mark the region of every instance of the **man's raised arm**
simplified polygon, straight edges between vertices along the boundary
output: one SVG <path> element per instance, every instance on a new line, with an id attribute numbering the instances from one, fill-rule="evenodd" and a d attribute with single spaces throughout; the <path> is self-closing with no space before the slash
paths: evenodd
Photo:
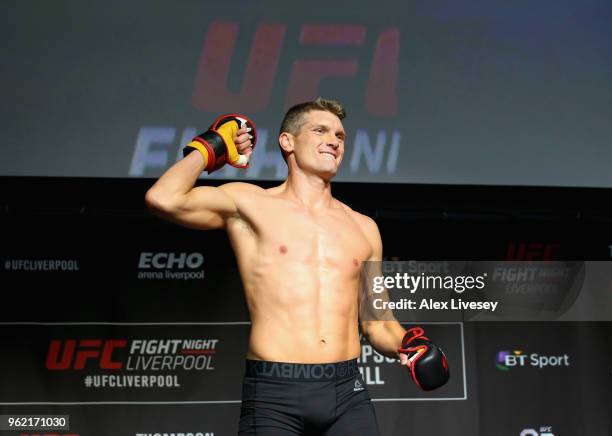
<path id="1" fill-rule="evenodd" d="M 235 200 L 236 193 L 246 189 L 261 189 L 255 186 L 242 183 L 231 183 L 217 187 L 193 187 L 201 173 L 206 169 L 210 171 L 220 167 L 225 160 L 227 155 L 231 154 L 236 158 L 243 156 L 247 158 L 252 152 L 251 129 L 244 125 L 236 131 L 223 131 L 219 129 L 222 135 L 217 135 L 217 131 L 211 131 L 219 138 L 217 148 L 213 149 L 205 139 L 212 143 L 215 138 L 205 137 L 211 130 L 202 135 L 202 143 L 196 142 L 190 143 L 196 145 L 189 154 L 169 168 L 146 193 L 145 202 L 151 211 L 162 218 L 172 221 L 184 226 L 197 229 L 215 229 L 224 228 L 228 218 L 237 215 L 238 209 Z M 230 151 L 223 150 L 219 147 L 227 147 Z M 219 161 L 219 166 L 214 163 L 215 159 Z M 185 149 L 190 150 L 189 146 Z"/>
<path id="2" fill-rule="evenodd" d="M 146 193 L 145 201 L 151 212 L 160 217 L 190 228 L 203 229 L 216 229 L 224 227 L 226 219 L 237 212 L 237 208 L 233 198 L 220 188 L 207 186 L 193 187 L 204 167 L 202 156 L 197 152 L 193 152 L 169 168 Z"/>

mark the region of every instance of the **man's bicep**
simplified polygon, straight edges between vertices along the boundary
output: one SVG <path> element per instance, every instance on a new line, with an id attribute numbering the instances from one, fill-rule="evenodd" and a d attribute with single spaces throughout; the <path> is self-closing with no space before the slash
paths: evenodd
<path id="1" fill-rule="evenodd" d="M 232 182 L 218 186 L 220 187 L 201 186 L 193 188 L 188 195 L 190 199 L 184 207 L 189 211 L 200 211 L 205 210 L 217 213 L 225 217 L 235 216 L 239 212 L 244 199 L 247 199 L 254 194 L 258 194 L 264 191 L 262 188 L 252 184 L 240 182 Z"/>
<path id="2" fill-rule="evenodd" d="M 186 227 L 203 230 L 224 228 L 227 219 L 237 213 L 237 207 L 234 199 L 220 188 L 207 186 L 199 186 L 192 189 L 177 202 L 174 207 L 166 211 L 162 214 L 169 220 Z"/>
<path id="3" fill-rule="evenodd" d="M 189 198 L 186 205 L 186 209 L 189 211 L 200 211 L 205 210 L 226 216 L 231 215 L 237 212 L 237 207 L 235 198 L 220 187 L 200 186 L 192 189 L 192 191 L 188 194 Z"/>

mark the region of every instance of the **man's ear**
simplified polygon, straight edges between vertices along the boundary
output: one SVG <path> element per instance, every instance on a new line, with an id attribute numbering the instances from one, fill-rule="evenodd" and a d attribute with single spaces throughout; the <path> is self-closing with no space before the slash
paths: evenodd
<path id="1" fill-rule="evenodd" d="M 280 147 L 285 151 L 283 152 L 288 153 L 293 152 L 294 148 L 294 139 L 293 135 L 287 132 L 282 132 L 279 136 L 279 141 Z"/>

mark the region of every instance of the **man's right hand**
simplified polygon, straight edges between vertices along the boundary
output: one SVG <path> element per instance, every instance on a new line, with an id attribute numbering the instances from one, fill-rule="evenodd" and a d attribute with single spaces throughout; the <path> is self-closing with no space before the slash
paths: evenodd
<path id="1" fill-rule="evenodd" d="M 248 168 L 249 156 L 256 143 L 257 137 L 254 123 L 243 115 L 229 114 L 219 117 L 208 130 L 196 136 L 183 150 L 184 157 L 196 150 L 201 154 L 204 161 L 204 169 L 210 173 L 220 168 L 227 163 L 238 168 Z"/>

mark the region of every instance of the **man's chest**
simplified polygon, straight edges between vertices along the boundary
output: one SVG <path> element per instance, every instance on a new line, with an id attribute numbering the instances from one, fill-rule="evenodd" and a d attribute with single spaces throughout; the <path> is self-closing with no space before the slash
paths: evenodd
<path id="1" fill-rule="evenodd" d="M 299 208 L 271 202 L 270 204 L 263 203 L 255 210 L 246 212 L 245 217 L 252 229 L 258 241 L 259 248 L 268 255 L 276 253 L 284 259 L 319 259 L 333 262 L 342 259 L 342 262 L 360 262 L 368 259 L 372 252 L 371 244 L 356 220 L 351 216 L 349 212 L 342 209 L 333 209 L 320 213 L 312 213 Z"/>

